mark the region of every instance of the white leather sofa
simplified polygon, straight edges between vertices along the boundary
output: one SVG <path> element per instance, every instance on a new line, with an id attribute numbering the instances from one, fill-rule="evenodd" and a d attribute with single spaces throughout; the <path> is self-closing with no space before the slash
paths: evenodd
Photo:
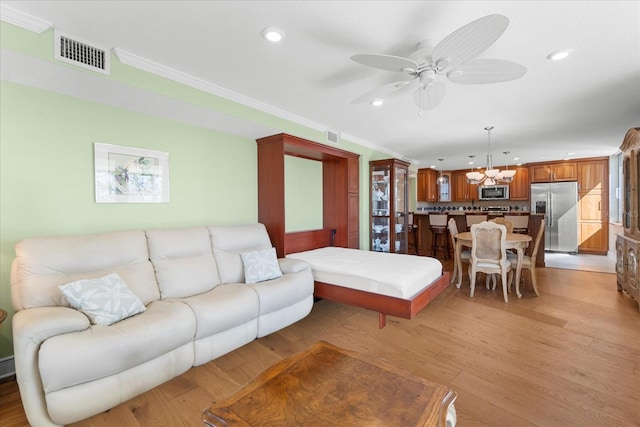
<path id="1" fill-rule="evenodd" d="M 313 278 L 308 263 L 290 259 L 277 259 L 282 277 L 246 285 L 241 253 L 273 247 L 263 224 L 239 226 L 219 226 L 113 232 L 101 234 L 61 237 L 29 238 L 18 243 L 11 275 L 12 302 L 16 313 L 13 318 L 13 331 L 16 375 L 27 418 L 33 427 L 62 425 L 78 421 L 107 410 L 184 372 L 193 366 L 201 365 L 256 339 L 285 327 L 305 317 L 313 306 Z M 71 307 L 58 286 L 79 280 L 97 278 L 114 272 L 118 274 L 132 293 L 144 304 L 145 311 L 108 326 L 94 325 L 84 313 Z"/>

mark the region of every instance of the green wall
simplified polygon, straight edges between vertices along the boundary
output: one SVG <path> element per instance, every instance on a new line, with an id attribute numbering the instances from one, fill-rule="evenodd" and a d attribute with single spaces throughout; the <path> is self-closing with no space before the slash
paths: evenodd
<path id="1" fill-rule="evenodd" d="M 116 230 L 199 225 L 252 223 L 257 221 L 257 190 L 256 145 L 254 140 L 172 120 L 2 80 L 0 84 L 0 306 L 10 314 L 0 334 L 0 359 L 12 355 L 10 269 L 16 241 L 32 236 L 83 234 Z M 111 204 L 95 203 L 94 187 L 93 146 L 97 142 L 169 152 L 170 186 L 170 202 L 157 204 L 123 203 Z M 318 142 L 324 142 L 325 133 L 122 64 L 113 54 L 111 76 L 97 76 L 127 87 L 140 89 L 274 129 Z M 287 222 L 290 229 L 308 229 L 321 222 L 321 187 L 312 177 L 322 175 L 316 164 L 295 161 L 287 165 L 287 172 L 296 182 L 287 184 L 287 191 L 295 196 L 287 198 Z M 72 66 L 55 62 L 52 57 L 53 30 L 37 34 L 0 21 L 0 48 L 68 68 Z M 368 248 L 369 207 L 368 161 L 390 156 L 342 139 L 338 148 L 360 154 L 360 197 L 361 247 Z"/>
<path id="2" fill-rule="evenodd" d="M 0 126 L 0 305 L 11 314 L 9 274 L 15 243 L 24 237 L 102 232 L 113 230 L 212 224 L 251 223 L 257 221 L 257 151 L 255 141 L 56 94 L 10 83 L 1 82 Z M 169 152 L 170 176 L 170 202 L 149 204 L 135 203 L 95 203 L 94 187 L 93 142 L 99 142 Z M 11 322 L 7 321 L 0 337 L 0 357 L 13 354 L 10 340 Z"/>

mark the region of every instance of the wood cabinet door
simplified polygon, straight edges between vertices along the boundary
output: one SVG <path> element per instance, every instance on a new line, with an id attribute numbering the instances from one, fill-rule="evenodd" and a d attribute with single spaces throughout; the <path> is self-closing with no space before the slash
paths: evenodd
<path id="1" fill-rule="evenodd" d="M 469 185 L 467 182 L 466 173 L 462 172 L 454 172 L 452 179 L 452 187 L 453 201 L 469 201 Z"/>
<path id="2" fill-rule="evenodd" d="M 551 165 L 547 164 L 541 165 L 534 165 L 529 168 L 531 178 L 531 182 L 548 182 L 552 180 L 552 169 Z"/>
<path id="3" fill-rule="evenodd" d="M 607 177 L 608 173 L 608 160 L 605 159 L 601 160 L 597 160 L 585 162 L 578 162 L 578 180 L 580 187 L 580 191 L 595 191 L 597 192 L 608 191 L 608 181 Z"/>
<path id="4" fill-rule="evenodd" d="M 417 175 L 417 201 L 421 201 L 425 202 L 428 201 L 427 194 L 427 179 L 428 179 L 427 175 L 426 170 L 419 169 Z"/>
<path id="5" fill-rule="evenodd" d="M 562 163 L 558 163 L 553 165 L 553 181 L 572 181 L 578 179 L 577 168 L 576 162 L 564 162 Z"/>
<path id="6" fill-rule="evenodd" d="M 438 201 L 438 188 L 437 181 L 438 175 L 437 171 L 429 168 L 426 171 L 427 180 L 426 178 L 426 189 L 427 201 L 431 201 L 433 202 Z"/>
<path id="7" fill-rule="evenodd" d="M 591 193 L 579 192 L 579 203 L 580 221 L 595 221 L 606 222 L 608 217 L 608 211 L 606 208 L 608 201 L 608 193 Z"/>
<path id="8" fill-rule="evenodd" d="M 579 240 L 579 253 L 606 253 L 608 244 L 608 236 L 602 223 L 596 222 L 581 222 L 579 228 L 580 235 Z"/>
<path id="9" fill-rule="evenodd" d="M 530 186 L 527 167 L 517 167 L 516 170 L 516 174 L 513 179 L 513 181 L 508 185 L 510 186 L 509 191 L 510 200 L 529 200 L 529 194 Z"/>

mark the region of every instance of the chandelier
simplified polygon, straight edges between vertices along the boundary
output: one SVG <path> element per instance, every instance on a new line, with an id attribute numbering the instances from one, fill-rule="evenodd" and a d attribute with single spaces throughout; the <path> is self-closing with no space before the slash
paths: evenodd
<path id="1" fill-rule="evenodd" d="M 495 185 L 498 183 L 508 183 L 512 181 L 516 171 L 507 169 L 502 171 L 498 169 L 494 169 L 492 162 L 491 143 L 491 131 L 494 126 L 489 126 L 484 128 L 488 133 L 488 145 L 487 164 L 484 173 L 473 171 L 466 173 L 467 181 L 468 183 L 477 185 L 483 183 L 486 185 Z M 506 154 L 509 152 L 502 152 Z"/>

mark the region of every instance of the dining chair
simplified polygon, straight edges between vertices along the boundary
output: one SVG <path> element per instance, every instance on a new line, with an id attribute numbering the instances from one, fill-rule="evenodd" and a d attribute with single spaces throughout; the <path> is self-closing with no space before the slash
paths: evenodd
<path id="1" fill-rule="evenodd" d="M 470 214 L 466 214 L 465 217 L 467 231 L 470 231 L 471 226 L 474 224 L 480 223 L 488 220 L 488 215 L 486 214 L 474 213 Z"/>
<path id="2" fill-rule="evenodd" d="M 536 274 L 536 259 L 540 244 L 543 233 L 544 235 L 545 223 L 544 219 L 540 221 L 540 227 L 536 236 L 534 244 L 533 249 L 530 255 L 524 255 L 521 265 L 521 269 L 525 269 L 530 272 L 531 280 L 533 289 L 537 297 L 539 295 L 537 287 Z M 517 254 L 508 253 L 507 256 L 510 261 L 514 264 L 517 263 Z"/>
<path id="3" fill-rule="evenodd" d="M 527 234 L 528 229 L 529 215 L 504 215 L 504 219 L 510 221 L 513 225 L 513 232 Z"/>
<path id="4" fill-rule="evenodd" d="M 456 243 L 455 237 L 458 233 L 457 224 L 454 218 L 450 218 L 448 222 L 448 228 L 452 245 L 455 251 Z M 470 249 L 465 249 L 460 251 L 460 259 L 461 263 L 470 264 L 471 253 Z M 455 279 L 456 279 L 458 267 L 457 263 L 458 261 L 454 253 L 454 260 L 453 275 L 451 279 L 451 283 L 454 283 Z"/>
<path id="5" fill-rule="evenodd" d="M 514 226 L 512 222 L 508 220 L 507 220 L 503 217 L 497 217 L 492 219 L 489 221 L 504 225 L 507 229 L 507 233 L 513 233 L 514 231 Z"/>
<path id="6" fill-rule="evenodd" d="M 512 278 L 512 263 L 508 259 L 505 246 L 507 230 L 505 226 L 494 222 L 486 221 L 471 226 L 472 245 L 469 272 L 471 292 L 470 290 L 470 297 L 474 296 L 476 278 L 477 272 L 482 272 L 486 274 L 501 274 L 503 293 L 505 303 L 508 303 L 508 285 Z"/>

